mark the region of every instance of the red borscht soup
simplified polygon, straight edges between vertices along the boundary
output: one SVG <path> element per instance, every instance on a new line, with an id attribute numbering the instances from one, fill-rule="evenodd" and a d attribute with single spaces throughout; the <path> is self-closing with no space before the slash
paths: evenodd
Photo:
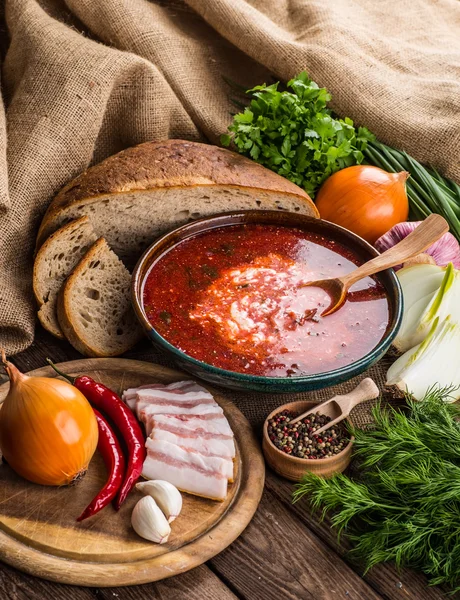
<path id="1" fill-rule="evenodd" d="M 216 228 L 183 240 L 160 257 L 148 272 L 143 291 L 143 304 L 148 319 L 160 335 L 177 348 L 196 359 L 226 370 L 262 376 L 291 377 L 322 373 L 349 365 L 369 353 L 384 336 L 389 320 L 389 306 L 383 286 L 372 278 L 366 278 L 353 286 L 343 307 L 336 312 L 323 318 L 319 316 L 330 300 L 326 293 L 318 288 L 302 286 L 309 281 L 344 275 L 361 263 L 347 247 L 322 236 L 297 229 L 274 225 L 246 224 Z"/>

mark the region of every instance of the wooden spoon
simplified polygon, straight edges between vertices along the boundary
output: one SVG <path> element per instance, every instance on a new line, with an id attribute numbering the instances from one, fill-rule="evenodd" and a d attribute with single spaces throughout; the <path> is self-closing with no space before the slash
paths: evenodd
<path id="1" fill-rule="evenodd" d="M 346 418 L 354 407 L 367 400 L 371 400 L 377 398 L 380 393 L 378 388 L 374 381 L 370 378 L 365 378 L 360 382 L 356 388 L 349 393 L 344 395 L 338 395 L 312 408 L 290 421 L 291 425 L 303 419 L 308 415 L 320 413 L 331 417 L 331 421 L 314 432 L 315 435 L 318 435 Z"/>
<path id="2" fill-rule="evenodd" d="M 449 230 L 449 225 L 441 215 L 431 214 L 415 229 L 405 238 L 387 251 L 365 263 L 350 273 L 341 277 L 313 281 L 304 284 L 300 287 L 309 286 L 321 288 L 328 293 L 331 299 L 330 305 L 322 312 L 321 317 L 331 314 L 339 309 L 345 301 L 350 287 L 363 278 L 403 263 L 423 252 Z"/>

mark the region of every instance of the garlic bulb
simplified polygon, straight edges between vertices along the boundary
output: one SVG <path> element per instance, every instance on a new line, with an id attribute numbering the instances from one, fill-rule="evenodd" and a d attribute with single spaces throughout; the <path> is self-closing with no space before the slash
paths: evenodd
<path id="1" fill-rule="evenodd" d="M 446 233 L 436 242 L 424 252 L 432 257 L 438 266 L 445 266 L 451 261 L 456 269 L 460 269 L 460 247 L 455 237 L 450 233 Z M 378 239 L 375 243 L 375 247 L 380 253 L 392 247 L 412 232 L 422 221 L 416 221 L 414 222 L 403 222 L 396 225 Z"/>
<path id="2" fill-rule="evenodd" d="M 161 480 L 152 480 L 136 484 L 136 489 L 144 494 L 152 497 L 156 502 L 170 523 L 180 514 L 182 507 L 182 497 L 178 489 L 169 482 Z"/>
<path id="3" fill-rule="evenodd" d="M 167 542 L 171 531 L 170 526 L 163 513 L 155 501 L 151 496 L 146 496 L 139 500 L 134 508 L 131 518 L 132 525 L 137 534 L 145 539 L 161 544 Z"/>

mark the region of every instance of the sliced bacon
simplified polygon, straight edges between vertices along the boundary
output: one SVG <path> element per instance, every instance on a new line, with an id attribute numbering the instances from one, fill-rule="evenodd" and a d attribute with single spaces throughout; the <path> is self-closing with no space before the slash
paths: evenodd
<path id="1" fill-rule="evenodd" d="M 153 417 L 155 426 L 186 437 L 195 436 L 199 436 L 208 439 L 212 439 L 233 440 L 233 433 L 224 414 L 215 415 L 212 419 L 205 419 L 198 415 L 168 415 L 158 414 Z"/>
<path id="2" fill-rule="evenodd" d="M 177 445 L 188 451 L 195 452 L 207 456 L 214 456 L 222 458 L 230 462 L 229 467 L 228 476 L 229 480 L 233 480 L 233 459 L 235 455 L 235 450 L 233 440 L 206 439 L 199 437 L 184 437 L 154 426 L 150 438 L 161 442 L 164 441 Z"/>
<path id="3" fill-rule="evenodd" d="M 177 406 L 148 404 L 138 411 L 138 419 L 145 424 L 147 436 L 149 436 L 154 425 L 152 418 L 153 417 L 159 414 L 178 415 L 193 415 L 198 416 L 202 419 L 212 419 L 218 416 L 223 415 L 223 411 L 221 407 L 217 405 L 201 404 L 188 408 L 179 407 Z"/>
<path id="4" fill-rule="evenodd" d="M 134 412 L 136 407 L 137 393 L 139 390 L 150 389 L 161 389 L 165 387 L 164 384 L 157 383 L 159 384 L 150 384 L 138 387 L 139 388 L 130 388 L 124 391 L 122 395 L 122 400 L 128 405 L 130 409 Z"/>
<path id="5" fill-rule="evenodd" d="M 123 401 L 134 411 L 135 407 L 137 392 L 143 390 L 163 390 L 169 392 L 174 392 L 174 395 L 179 394 L 184 394 L 188 392 L 204 392 L 210 396 L 211 396 L 207 390 L 195 382 L 187 380 L 185 381 L 174 382 L 167 385 L 160 383 L 147 384 L 136 388 L 130 388 L 125 391 L 122 396 Z"/>
<path id="6" fill-rule="evenodd" d="M 168 390 L 164 390 L 160 389 L 156 390 L 148 389 L 150 390 L 141 390 L 136 393 L 136 407 L 138 411 L 140 410 L 139 406 L 147 404 L 170 405 L 189 408 L 201 404 L 206 404 L 215 405 L 216 403 L 211 394 L 202 392 L 189 392 L 178 394 Z"/>
<path id="7" fill-rule="evenodd" d="M 168 441 L 189 450 L 210 456 L 218 456 L 223 458 L 232 459 L 235 457 L 235 446 L 233 438 L 206 436 L 199 433 L 195 430 L 188 430 L 175 427 L 171 428 L 168 423 L 165 428 L 163 423 L 157 421 L 157 417 L 153 417 L 152 420 L 153 427 L 150 436 L 153 439 Z"/>
<path id="8" fill-rule="evenodd" d="M 181 381 L 166 385 L 160 383 L 131 388 L 124 392 L 123 399 L 132 410 L 137 413 L 138 419 L 144 423 L 148 438 L 146 443 L 147 455 L 144 465 L 143 475 L 150 479 L 166 479 L 184 491 L 216 499 L 223 500 L 227 492 L 227 481 L 233 481 L 235 446 L 232 431 L 222 409 L 207 390 L 193 381 Z"/>
<path id="9" fill-rule="evenodd" d="M 162 479 L 170 482 L 182 491 L 217 500 L 224 500 L 227 493 L 227 461 L 217 457 L 211 457 L 188 451 L 174 444 L 164 441 L 160 441 L 148 438 L 146 443 L 147 455 L 143 470 L 143 476 L 149 479 Z"/>

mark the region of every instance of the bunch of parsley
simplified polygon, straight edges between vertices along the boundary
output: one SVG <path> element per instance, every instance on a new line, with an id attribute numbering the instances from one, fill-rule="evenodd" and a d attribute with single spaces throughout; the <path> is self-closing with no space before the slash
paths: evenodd
<path id="1" fill-rule="evenodd" d="M 323 517 L 330 512 L 333 525 L 355 544 L 352 552 L 365 566 L 366 571 L 378 563 L 392 561 L 399 565 L 420 570 L 428 576 L 431 585 L 446 584 L 456 591 L 460 591 L 460 423 L 460 408 L 456 405 L 444 403 L 452 391 L 432 389 L 421 402 L 409 402 L 409 412 L 401 412 L 394 409 L 384 409 L 379 405 L 373 410 L 374 428 L 367 430 L 355 429 L 355 455 L 360 460 L 358 475 L 353 478 L 340 474 L 328 480 L 307 473 L 294 493 L 294 502 L 307 495 L 312 509 L 321 509 Z"/>
<path id="2" fill-rule="evenodd" d="M 221 138 L 221 143 L 227 147 L 233 141 L 239 152 L 246 155 L 302 187 L 313 197 L 317 189 L 326 178 L 336 171 L 362 162 L 368 141 L 373 140 L 374 136 L 364 127 L 355 128 L 350 118 L 341 119 L 335 118 L 327 105 L 331 97 L 325 88 L 320 88 L 303 72 L 286 84 L 291 91 L 278 91 L 279 83 L 257 86 L 246 92 L 252 98 L 249 106 L 241 113 L 234 115 L 233 122 L 229 127 L 230 134 L 224 134 Z"/>

